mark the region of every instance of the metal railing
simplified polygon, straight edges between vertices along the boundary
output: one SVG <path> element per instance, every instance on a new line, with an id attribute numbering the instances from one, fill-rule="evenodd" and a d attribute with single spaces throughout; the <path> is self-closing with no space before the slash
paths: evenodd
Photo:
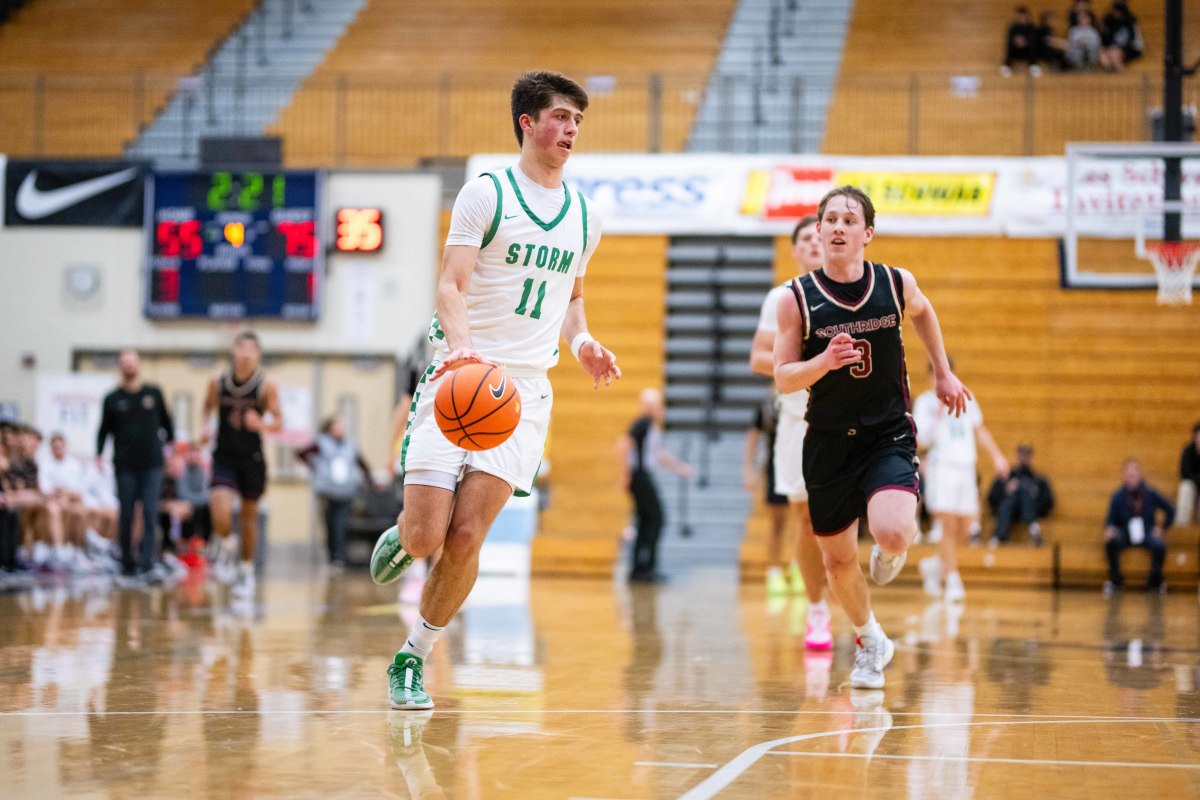
<path id="1" fill-rule="evenodd" d="M 787 119 L 793 131 L 810 115 L 826 115 L 824 142 L 804 141 L 798 134 L 789 138 L 788 150 L 881 155 L 917 154 L 1012 155 L 1061 154 L 1066 141 L 1134 141 L 1151 139 L 1149 113 L 1161 105 L 1161 80 L 1148 75 L 1015 77 L 937 74 L 865 76 L 840 79 L 831 101 L 795 78 L 775 83 L 769 74 L 708 76 L 657 74 L 595 76 L 588 81 L 592 100 L 581 135 L 581 150 L 591 152 L 758 152 L 769 148 L 745 130 L 762 130 L 764 119 Z M 508 77 L 401 76 L 391 79 L 341 75 L 309 79 L 266 132 L 285 136 L 285 154 L 291 164 L 317 166 L 408 166 L 424 159 L 459 158 L 475 152 L 511 150 L 514 143 L 508 101 Z M 221 135 L 258 135 L 265 132 L 254 111 L 283 86 L 234 76 L 176 78 L 141 74 L 116 76 L 0 73 L 0 152 L 11 156 L 118 157 L 176 95 L 184 98 L 182 118 L 155 152 L 185 154 L 188 138 L 220 127 Z M 720 113 L 693 126 L 706 97 Z M 1200 91 L 1195 82 L 1185 85 L 1184 105 L 1200 103 Z M 769 103 L 781 112 L 765 116 L 760 109 Z"/>

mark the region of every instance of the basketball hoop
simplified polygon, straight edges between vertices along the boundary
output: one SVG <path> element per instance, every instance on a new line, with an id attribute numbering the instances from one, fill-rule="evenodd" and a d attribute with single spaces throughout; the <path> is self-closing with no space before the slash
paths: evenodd
<path id="1" fill-rule="evenodd" d="M 1200 260 L 1200 244 L 1189 242 L 1175 242 L 1164 241 L 1155 243 L 1145 243 L 1145 255 L 1153 264 L 1158 284 L 1158 292 L 1157 301 L 1159 305 L 1190 305 L 1192 301 L 1192 287 L 1197 265 Z"/>

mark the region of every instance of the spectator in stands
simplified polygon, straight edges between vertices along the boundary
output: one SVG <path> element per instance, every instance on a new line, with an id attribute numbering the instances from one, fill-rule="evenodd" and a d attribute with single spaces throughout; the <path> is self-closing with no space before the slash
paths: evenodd
<path id="1" fill-rule="evenodd" d="M 1177 522 L 1182 525 L 1191 524 L 1197 509 L 1197 488 L 1200 484 L 1200 422 L 1196 422 L 1192 430 L 1192 439 L 1183 449 L 1180 460 L 1180 481 L 1177 500 Z"/>
<path id="2" fill-rule="evenodd" d="M 1034 25 L 1027 6 L 1021 5 L 1016 7 L 1014 18 L 1007 31 L 1005 57 L 1001 70 L 1002 77 L 1012 77 L 1014 64 L 1025 61 L 1029 66 L 1030 75 L 1041 76 L 1040 57 L 1038 49 L 1038 28 Z"/>
<path id="3" fill-rule="evenodd" d="M 1068 13 L 1068 28 L 1074 27 L 1078 24 L 1080 16 L 1085 13 L 1094 16 L 1094 12 L 1090 0 L 1074 0 Z"/>
<path id="4" fill-rule="evenodd" d="M 1098 65 L 1107 68 L 1107 57 L 1103 55 L 1102 40 L 1099 30 L 1095 26 L 1095 20 L 1090 11 L 1078 11 L 1076 15 L 1077 22 L 1071 26 L 1068 32 L 1068 44 L 1065 56 L 1069 68 L 1078 71 L 1087 70 Z"/>
<path id="5" fill-rule="evenodd" d="M 96 445 L 97 461 L 101 460 L 107 438 L 112 435 L 114 442 L 113 458 L 120 506 L 119 530 L 123 578 L 136 583 L 156 579 L 153 571 L 158 510 L 163 474 L 163 444 L 174 440 L 173 423 L 161 391 L 157 386 L 143 382 L 140 375 L 140 356 L 134 348 L 121 350 L 119 358 L 120 384 L 104 398 Z M 141 502 L 143 532 L 140 553 L 135 554 L 133 547 L 133 523 L 135 507 Z"/>
<path id="6" fill-rule="evenodd" d="M 1023 442 L 1017 448 L 1016 463 L 1007 477 L 998 476 L 993 482 L 989 491 L 988 502 L 995 518 L 994 534 L 988 544 L 994 547 L 1009 540 L 1013 521 L 1028 526 L 1030 544 L 1041 547 L 1043 540 L 1039 520 L 1048 516 L 1054 506 L 1054 497 L 1048 478 L 1034 471 L 1032 464 L 1033 446 Z"/>
<path id="7" fill-rule="evenodd" d="M 186 544 L 195 536 L 194 525 L 195 514 L 191 503 L 181 495 L 180 487 L 186 477 L 187 464 L 182 452 L 174 451 L 166 458 L 159 507 L 159 525 L 162 537 L 161 563 L 164 576 L 169 575 L 174 579 L 181 580 L 187 576 L 187 569 L 180 557 L 186 553 Z"/>
<path id="8" fill-rule="evenodd" d="M 24 572 L 18 558 L 18 552 L 21 542 L 20 513 L 13 499 L 13 489 L 9 476 L 11 465 L 8 456 L 8 449 L 5 442 L 11 438 L 11 424 L 6 421 L 0 423 L 0 591 L 18 587 L 18 583 L 23 584 Z"/>
<path id="9" fill-rule="evenodd" d="M 1122 466 L 1123 485 L 1112 495 L 1105 523 L 1104 534 L 1109 576 L 1104 585 L 1104 594 L 1109 595 L 1123 587 L 1123 580 L 1119 563 L 1120 553 L 1126 548 L 1134 546 L 1143 547 L 1150 551 L 1152 562 L 1147 584 L 1148 591 L 1165 592 L 1162 571 L 1166 551 L 1165 533 L 1173 523 L 1175 514 L 1174 508 L 1161 494 L 1144 482 L 1141 462 L 1134 458 L 1126 458 Z"/>
<path id="10" fill-rule="evenodd" d="M 9 463 L 6 482 L 11 488 L 9 497 L 11 506 L 19 509 L 22 539 L 35 566 L 39 568 L 61 570 L 71 566 L 70 554 L 67 549 L 62 506 L 57 501 L 46 496 L 41 490 L 36 453 L 42 438 L 38 430 L 28 425 L 22 425 L 9 432 L 6 443 Z"/>
<path id="11" fill-rule="evenodd" d="M 336 569 L 343 568 L 345 561 L 346 534 L 352 502 L 361 485 L 373 486 L 373 482 L 369 466 L 359 451 L 356 441 L 346 433 L 344 421 L 337 415 L 325 419 L 315 442 L 297 452 L 297 456 L 314 472 L 313 490 L 323 501 L 329 563 Z"/>
<path id="12" fill-rule="evenodd" d="M 1046 10 L 1040 13 L 1037 31 L 1037 43 L 1039 60 L 1043 65 L 1057 69 L 1064 70 L 1068 68 L 1065 55 L 1068 44 L 1067 39 L 1059 35 L 1055 12 Z"/>
<path id="13" fill-rule="evenodd" d="M 95 571 L 96 566 L 88 555 L 92 548 L 101 554 L 107 554 L 107 546 L 95 529 L 95 524 L 107 515 L 101 511 L 93 512 L 86 503 L 87 476 L 82 462 L 68 453 L 67 443 L 63 434 L 55 431 L 50 438 L 50 457 L 39 465 L 39 482 L 42 493 L 61 507 L 64 520 L 64 530 L 68 543 L 78 549 L 78 555 L 72 557 L 77 566 L 86 571 Z"/>
<path id="14" fill-rule="evenodd" d="M 631 495 L 634 503 L 637 531 L 633 546 L 632 565 L 629 582 L 656 583 L 665 582 L 666 576 L 657 571 L 658 542 L 665 519 L 660 497 L 651 469 L 660 465 L 669 468 L 685 479 L 690 479 L 693 473 L 691 467 L 661 447 L 661 441 L 664 412 L 662 394 L 655 388 L 644 388 L 641 394 L 641 414 L 633 423 L 628 432 L 618 443 L 623 479 L 623 486 Z"/>
<path id="15" fill-rule="evenodd" d="M 1131 12 L 1125 0 L 1114 0 L 1109 10 L 1104 16 L 1101 27 L 1101 33 L 1103 46 L 1102 60 L 1110 71 L 1118 72 L 1123 70 L 1125 65 L 1141 57 L 1144 49 L 1144 42 L 1136 16 Z"/>
<path id="16" fill-rule="evenodd" d="M 211 535 L 211 518 L 209 508 L 209 471 L 204 458 L 204 452 L 196 442 L 188 442 L 184 454 L 184 463 L 182 475 L 176 482 L 176 491 L 179 498 L 191 506 L 191 535 L 208 541 Z"/>

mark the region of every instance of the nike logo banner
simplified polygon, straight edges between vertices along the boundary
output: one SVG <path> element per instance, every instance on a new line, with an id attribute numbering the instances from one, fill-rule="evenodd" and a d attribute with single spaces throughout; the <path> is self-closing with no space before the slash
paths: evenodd
<path id="1" fill-rule="evenodd" d="M 34 161 L 8 160 L 5 172 L 4 224 L 11 227 L 33 225 L 126 227 L 139 227 L 143 226 L 144 188 L 148 165 L 130 162 L 62 161 Z"/>

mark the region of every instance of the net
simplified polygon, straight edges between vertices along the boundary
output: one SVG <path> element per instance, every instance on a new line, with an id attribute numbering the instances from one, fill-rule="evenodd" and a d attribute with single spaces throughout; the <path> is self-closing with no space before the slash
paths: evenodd
<path id="1" fill-rule="evenodd" d="M 1200 260 L 1200 244 L 1188 242 L 1171 242 L 1146 243 L 1145 250 L 1154 267 L 1158 284 L 1158 292 L 1157 301 L 1159 305 L 1190 305 L 1192 301 L 1192 287 L 1197 265 Z"/>

